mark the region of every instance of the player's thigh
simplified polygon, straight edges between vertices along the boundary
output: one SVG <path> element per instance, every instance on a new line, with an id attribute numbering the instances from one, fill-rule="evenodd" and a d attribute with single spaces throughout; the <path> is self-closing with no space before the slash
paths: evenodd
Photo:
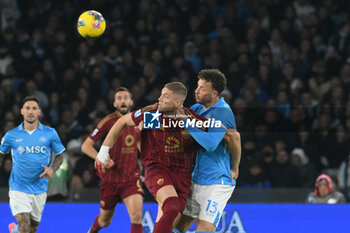
<path id="1" fill-rule="evenodd" d="M 19 233 L 20 232 L 30 232 L 31 227 L 30 224 L 31 224 L 30 213 L 19 213 L 14 216 L 16 219 L 18 226 Z"/>
<path id="2" fill-rule="evenodd" d="M 33 198 L 33 203 L 31 215 L 31 219 L 35 221 L 36 222 L 40 222 L 41 220 L 41 219 L 45 204 L 46 204 L 47 195 L 46 191 L 45 193 L 39 194 L 35 194 Z"/>
<path id="3" fill-rule="evenodd" d="M 30 233 L 36 233 L 37 229 L 38 231 L 39 222 L 35 221 L 32 219 L 31 220 L 30 229 Z"/>
<path id="4" fill-rule="evenodd" d="M 235 186 L 225 185 L 218 184 L 218 185 L 200 186 L 200 198 L 197 200 L 200 204 L 200 208 L 199 219 L 204 220 L 203 225 L 207 222 L 211 223 L 213 226 L 217 227 L 218 224 L 228 200 L 232 195 Z M 197 227 L 200 226 L 198 223 Z"/>
<path id="5" fill-rule="evenodd" d="M 161 207 L 162 205 L 167 198 L 172 197 L 176 197 L 178 196 L 176 191 L 173 185 L 166 185 L 159 189 L 156 194 L 156 200 Z"/>
<path id="6" fill-rule="evenodd" d="M 200 209 L 200 205 L 198 200 L 200 200 L 201 199 L 197 196 L 201 194 L 200 192 L 200 188 L 197 184 L 193 183 L 192 184 L 190 190 L 190 192 L 187 199 L 186 205 L 184 209 L 183 214 L 193 219 L 197 219 L 199 217 Z"/>
<path id="7" fill-rule="evenodd" d="M 151 193 L 160 206 L 162 206 L 163 202 L 169 197 L 174 196 L 178 196 L 174 186 L 174 183 L 172 178 L 170 174 L 169 168 L 167 168 L 161 165 L 155 164 L 157 165 L 152 165 L 145 168 L 145 183 L 148 189 Z"/>
<path id="8" fill-rule="evenodd" d="M 108 182 L 102 181 L 100 185 L 99 191 L 100 199 L 100 209 L 102 209 L 106 211 L 113 210 L 113 214 L 114 212 L 114 210 L 118 201 L 120 201 L 120 195 L 121 185 L 113 182 Z"/>
<path id="9" fill-rule="evenodd" d="M 109 225 L 111 222 L 113 218 L 115 210 L 115 208 L 114 208 L 107 210 L 100 208 L 100 212 L 99 221 L 105 223 L 104 225 Z"/>
<path id="10" fill-rule="evenodd" d="M 130 217 L 131 222 L 134 223 L 141 223 L 142 221 L 142 210 L 143 196 L 140 194 L 133 194 L 123 199 L 123 201 L 125 204 Z"/>
<path id="11" fill-rule="evenodd" d="M 33 199 L 33 194 L 28 194 L 23 192 L 10 190 L 9 193 L 9 202 L 12 214 L 15 216 L 21 213 L 29 213 L 29 215 L 32 211 Z"/>

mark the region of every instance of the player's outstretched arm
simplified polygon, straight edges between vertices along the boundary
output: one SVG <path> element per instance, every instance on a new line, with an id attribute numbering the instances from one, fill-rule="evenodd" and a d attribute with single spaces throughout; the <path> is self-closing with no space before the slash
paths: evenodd
<path id="1" fill-rule="evenodd" d="M 128 113 L 119 119 L 113 126 L 107 135 L 102 145 L 96 158 L 97 162 L 102 162 L 103 165 L 109 158 L 109 150 L 113 145 L 117 139 L 120 134 L 122 134 L 123 130 L 128 126 L 135 126 L 135 124 L 131 117 L 131 113 Z"/>
<path id="2" fill-rule="evenodd" d="M 241 158 L 241 138 L 239 132 L 233 129 L 228 129 L 224 137 L 224 140 L 227 144 L 228 145 L 231 157 L 231 178 L 233 179 L 237 179 L 239 174 L 239 166 Z"/>

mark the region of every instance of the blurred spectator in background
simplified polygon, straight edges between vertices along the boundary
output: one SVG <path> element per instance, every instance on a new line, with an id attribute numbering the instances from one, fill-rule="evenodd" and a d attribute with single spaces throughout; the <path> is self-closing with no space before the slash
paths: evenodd
<path id="1" fill-rule="evenodd" d="M 347 198 L 350 199 L 350 155 L 347 155 L 341 164 L 337 175 L 338 183 L 339 187 L 343 190 L 346 195 Z"/>
<path id="2" fill-rule="evenodd" d="M 315 185 L 315 191 L 309 194 L 306 200 L 306 203 L 319 204 L 341 204 L 346 202 L 344 195 L 340 192 L 336 191 L 332 180 L 329 176 L 325 174 L 321 174 L 317 179 Z"/>
<path id="3" fill-rule="evenodd" d="M 251 161 L 248 166 L 248 168 L 243 170 L 242 172 L 242 176 L 240 177 L 239 186 L 241 188 L 270 188 L 271 186 L 270 182 L 266 179 L 266 176 L 264 171 L 262 167 L 258 161 Z"/>
<path id="4" fill-rule="evenodd" d="M 309 164 L 309 159 L 302 148 L 296 148 L 292 150 L 291 155 L 291 163 L 297 170 L 301 177 L 301 186 L 304 187 L 310 187 L 313 185 L 315 177 L 315 172 L 313 164 Z"/>

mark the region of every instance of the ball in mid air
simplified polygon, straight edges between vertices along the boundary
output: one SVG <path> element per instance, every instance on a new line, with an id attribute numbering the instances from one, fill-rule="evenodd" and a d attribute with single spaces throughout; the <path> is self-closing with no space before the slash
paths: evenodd
<path id="1" fill-rule="evenodd" d="M 90 11 L 86 11 L 80 15 L 77 24 L 77 29 L 80 35 L 85 38 L 95 38 L 101 36 L 104 32 L 106 27 L 106 23 L 101 13 L 98 12 L 93 10 L 88 10 Z"/>

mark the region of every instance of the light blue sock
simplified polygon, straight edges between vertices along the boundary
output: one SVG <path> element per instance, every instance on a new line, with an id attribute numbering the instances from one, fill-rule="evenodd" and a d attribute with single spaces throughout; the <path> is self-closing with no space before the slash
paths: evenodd
<path id="1" fill-rule="evenodd" d="M 12 229 L 12 233 L 18 233 L 18 225 L 16 223 L 16 226 Z"/>
<path id="2" fill-rule="evenodd" d="M 174 227 L 172 231 L 172 233 L 185 233 L 185 231 L 183 231 L 175 227 Z"/>

